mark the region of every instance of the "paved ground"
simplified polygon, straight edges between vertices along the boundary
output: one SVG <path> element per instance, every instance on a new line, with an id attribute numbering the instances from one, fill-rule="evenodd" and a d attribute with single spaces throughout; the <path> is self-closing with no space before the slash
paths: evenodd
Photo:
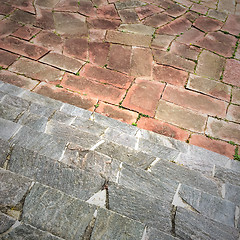
<path id="1" fill-rule="evenodd" d="M 135 123 L 138 127 L 146 129 L 209 149 L 232 158 L 237 145 L 240 145 L 240 49 L 239 45 L 240 22 L 240 0 L 204 0 L 200 1 L 180 0 L 148 0 L 144 1 L 134 0 L 121 1 L 107 0 L 0 0 L 0 14 L 1 19 L 0 30 L 0 65 L 2 69 L 0 73 L 0 80 L 14 84 L 91 111 L 95 111 L 130 124 Z"/>

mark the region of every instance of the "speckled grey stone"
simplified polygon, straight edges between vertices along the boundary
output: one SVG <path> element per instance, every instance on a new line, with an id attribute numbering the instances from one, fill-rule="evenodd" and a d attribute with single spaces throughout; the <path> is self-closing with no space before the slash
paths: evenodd
<path id="1" fill-rule="evenodd" d="M 0 212 L 0 234 L 1 234 L 7 231 L 16 221 L 16 220 L 9 216 Z"/>
<path id="2" fill-rule="evenodd" d="M 0 118 L 0 138 L 4 140 L 9 140 L 21 127 L 21 125 L 16 123 L 11 122 L 11 121 Z"/>
<path id="3" fill-rule="evenodd" d="M 26 90 L 13 85 L 7 83 L 3 83 L 0 87 L 0 91 L 4 92 L 5 93 L 10 94 L 14 96 L 18 96 L 24 93 Z"/>
<path id="4" fill-rule="evenodd" d="M 62 112 L 66 114 L 68 114 L 75 117 L 79 117 L 87 119 L 89 119 L 92 113 L 93 112 L 91 112 L 87 110 L 76 107 L 76 106 L 65 103 L 64 103 L 60 110 Z"/>
<path id="5" fill-rule="evenodd" d="M 19 109 L 15 107 L 11 106 L 7 104 L 0 104 L 0 117 L 7 120 L 12 121 L 13 121 L 24 111 L 21 109 Z"/>
<path id="6" fill-rule="evenodd" d="M 10 144 L 6 141 L 4 141 L 4 140 L 0 138 L 0 167 L 2 168 L 6 160 L 8 155 L 10 152 Z"/>
<path id="7" fill-rule="evenodd" d="M 34 114 L 48 118 L 53 115 L 53 114 L 56 110 L 52 108 L 50 108 L 46 106 L 37 104 L 38 103 L 34 103 L 32 102 L 29 108 L 29 111 Z"/>
<path id="8" fill-rule="evenodd" d="M 71 115 L 64 113 L 58 110 L 56 111 L 55 111 L 53 115 L 51 117 L 52 120 L 55 120 L 62 123 L 69 125 L 74 121 L 75 117 Z"/>
<path id="9" fill-rule="evenodd" d="M 147 228 L 146 232 L 146 236 L 144 240 L 176 240 L 180 238 L 176 238 L 168 234 L 158 230 L 155 228 Z"/>
<path id="10" fill-rule="evenodd" d="M 6 105 L 6 104 L 14 107 L 19 108 L 23 110 L 27 110 L 29 108 L 30 104 L 30 102 L 19 97 L 10 95 L 4 95 L 6 96 L 2 99 L 1 103 Z"/>

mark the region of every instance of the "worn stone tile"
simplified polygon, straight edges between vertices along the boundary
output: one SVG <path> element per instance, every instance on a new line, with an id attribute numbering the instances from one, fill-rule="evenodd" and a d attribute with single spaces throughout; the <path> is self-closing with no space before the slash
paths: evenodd
<path id="1" fill-rule="evenodd" d="M 25 11 L 19 10 L 21 9 L 16 9 L 13 13 L 12 15 L 11 13 L 10 19 L 13 21 L 25 24 L 29 24 L 34 25 L 36 21 L 36 15 L 33 14 Z"/>
<path id="2" fill-rule="evenodd" d="M 16 7 L 24 11 L 25 11 L 35 14 L 35 10 L 31 0 L 17 0 L 15 1 L 10 1 L 12 6 Z"/>
<path id="3" fill-rule="evenodd" d="M 232 202 L 237 205 L 239 205 L 240 193 L 240 186 L 236 186 L 229 183 L 225 183 L 223 186 L 223 193 L 224 191 L 223 195 L 224 199 L 226 199 Z"/>
<path id="4" fill-rule="evenodd" d="M 152 35 L 154 33 L 155 29 L 153 27 L 142 25 L 144 24 L 121 24 L 119 28 L 118 29 L 119 31 L 131 33 L 136 33 L 146 35 Z"/>
<path id="5" fill-rule="evenodd" d="M 193 25 L 199 29 L 200 29 L 205 32 L 213 32 L 218 30 L 222 27 L 223 23 L 217 20 L 215 20 L 211 18 L 204 16 L 200 16 L 194 23 Z"/>
<path id="6" fill-rule="evenodd" d="M 145 4 L 146 3 L 136 0 L 130 1 L 132 0 L 126 0 L 128 1 L 120 2 L 115 2 L 115 6 L 117 10 L 127 9 L 132 8 L 141 7 L 139 6 L 144 6 Z"/>
<path id="7" fill-rule="evenodd" d="M 4 233 L 5 232 L 13 226 L 16 221 L 15 219 L 5 214 L 0 212 L 0 234 Z"/>
<path id="8" fill-rule="evenodd" d="M 204 6 L 200 4 L 194 3 L 190 9 L 193 11 L 200 13 L 204 15 L 208 12 L 208 7 Z"/>
<path id="9" fill-rule="evenodd" d="M 147 239 L 150 240 L 176 240 L 179 238 L 176 238 L 171 235 L 158 230 L 154 228 L 147 228 L 146 233 Z"/>
<path id="10" fill-rule="evenodd" d="M 19 109 L 26 110 L 28 109 L 31 103 L 28 101 L 16 96 L 11 95 L 7 95 L 2 99 L 1 103 L 4 104 L 15 107 Z"/>
<path id="11" fill-rule="evenodd" d="M 18 73 L 23 74 L 27 77 L 28 77 L 42 81 L 50 82 L 54 82 L 59 83 L 62 78 L 63 74 L 63 72 L 57 69 L 41 63 L 30 60 L 25 58 L 21 58 L 10 67 L 9 70 Z"/>
<path id="12" fill-rule="evenodd" d="M 233 88 L 232 93 L 232 101 L 233 103 L 238 104 L 240 105 L 240 89 L 238 88 Z"/>
<path id="13" fill-rule="evenodd" d="M 232 59 L 227 59 L 225 68 L 223 78 L 223 82 L 225 82 L 229 84 L 234 85 L 238 87 L 240 87 L 239 77 L 238 77 L 240 73 L 240 61 L 239 61 Z"/>
<path id="14" fill-rule="evenodd" d="M 138 15 L 137 14 L 135 10 L 133 9 L 122 9 L 124 10 L 119 10 L 118 13 L 122 21 L 122 23 L 131 24 L 138 23 L 139 21 Z"/>
<path id="15" fill-rule="evenodd" d="M 67 8 L 74 7 L 74 4 L 77 10 L 78 8 L 78 12 L 83 15 L 86 16 L 96 17 L 97 13 L 96 9 L 94 7 L 92 2 L 90 1 L 85 0 L 81 0 L 77 2 L 75 1 L 73 1 L 69 3 L 69 7 L 68 5 Z M 66 8 L 64 7 L 60 8 L 58 9 L 61 9 Z M 78 5 L 78 6 L 75 5 L 79 4 Z M 65 2 L 67 2 L 66 0 Z"/>
<path id="16" fill-rule="evenodd" d="M 114 4 L 108 4 L 110 5 L 105 5 L 98 7 L 97 12 L 98 17 L 101 18 L 115 19 L 119 19 L 119 16 L 115 8 Z"/>
<path id="17" fill-rule="evenodd" d="M 47 0 L 36 0 L 35 3 L 36 5 L 44 8 L 52 8 L 60 1 L 58 0 L 49 0 L 51 1 Z"/>
<path id="18" fill-rule="evenodd" d="M 224 12 L 218 11 L 214 9 L 210 9 L 208 12 L 208 16 L 219 20 L 221 21 L 225 21 L 228 15 Z"/>
<path id="19" fill-rule="evenodd" d="M 0 118 L 0 127 L 1 125 L 0 132 L 0 137 L 2 140 L 6 140 L 6 141 L 10 139 L 21 127 L 19 124 Z"/>
<path id="20" fill-rule="evenodd" d="M 142 6 L 135 9 L 138 16 L 140 20 L 141 20 L 154 14 L 158 13 L 163 12 L 163 9 L 155 5 L 149 4 L 148 5 Z"/>
<path id="21" fill-rule="evenodd" d="M 100 42 L 100 43 L 104 41 L 105 40 L 106 30 L 98 29 L 89 29 L 89 39 L 90 43 L 93 42 Z"/>
<path id="22" fill-rule="evenodd" d="M 37 7 L 36 8 L 37 17 L 36 22 L 36 26 L 45 30 L 54 30 L 55 28 L 55 24 L 53 16 L 53 13 L 51 9 L 48 9 Z"/>
<path id="23" fill-rule="evenodd" d="M 184 7 L 179 5 L 179 4 L 174 3 L 168 4 L 170 3 L 163 4 L 164 2 L 163 0 L 163 2 L 159 4 L 164 7 L 167 5 L 168 6 L 165 10 L 167 14 L 173 17 L 177 17 L 181 15 L 187 11 L 187 8 Z"/>
<path id="24" fill-rule="evenodd" d="M 65 103 L 64 102 L 63 106 L 62 106 L 60 111 L 63 113 L 70 115 L 74 117 L 79 117 L 87 119 L 90 119 L 90 117 L 92 114 L 92 112 L 84 109 L 82 108 L 76 107 L 76 106 Z"/>
<path id="25" fill-rule="evenodd" d="M 1 2 L 1 6 L 0 13 L 2 15 L 7 15 L 11 13 L 14 9 L 14 7 L 11 7 L 13 6 L 7 4 L 3 2 Z"/>
<path id="26" fill-rule="evenodd" d="M 19 109 L 13 106 L 6 104 L 4 104 L 0 103 L 0 114 L 1 118 L 11 121 L 14 121 L 23 111 L 23 109 Z"/>
<path id="27" fill-rule="evenodd" d="M 4 140 L 1 137 L 0 139 L 0 168 L 3 168 L 5 162 L 9 153 L 10 153 L 10 145 L 8 141 Z"/>
<path id="28" fill-rule="evenodd" d="M 150 26 L 156 28 L 164 25 L 172 20 L 172 18 L 166 14 L 164 13 L 159 13 L 155 14 L 144 19 L 143 22 L 145 25 Z"/>
<path id="29" fill-rule="evenodd" d="M 221 11 L 228 13 L 232 13 L 233 15 L 235 8 L 235 1 L 233 0 L 219 0 L 218 6 L 218 10 Z"/>
<path id="30" fill-rule="evenodd" d="M 89 45 L 89 61 L 92 63 L 96 64 L 100 66 L 103 66 L 108 63 L 107 62 L 109 51 L 110 45 L 109 43 L 101 42 L 90 42 Z"/>
<path id="31" fill-rule="evenodd" d="M 20 88 L 8 83 L 3 83 L 2 81 L 2 84 L 0 86 L 0 91 L 6 94 L 10 94 L 14 96 L 19 96 L 25 92 L 25 90 L 21 88 Z"/>
<path id="32" fill-rule="evenodd" d="M 196 42 L 204 37 L 204 33 L 194 28 L 191 28 L 188 30 L 179 37 L 178 36 L 177 41 L 183 43 L 188 44 L 192 44 L 196 43 Z"/>
<path id="33" fill-rule="evenodd" d="M 230 105 L 228 109 L 227 115 L 227 119 L 231 121 L 238 122 L 236 123 L 240 123 L 240 106 L 236 105 Z"/>
<path id="34" fill-rule="evenodd" d="M 98 29 L 109 30 L 116 30 L 120 25 L 121 21 L 119 20 L 112 19 L 100 18 L 88 18 L 88 20 L 87 20 L 89 25 L 94 28 Z"/>
<path id="35" fill-rule="evenodd" d="M 39 32 L 40 32 L 41 29 L 34 27 L 30 26 L 26 26 L 26 25 L 20 28 L 11 35 L 13 36 L 24 39 L 25 40 L 29 40 L 33 37 Z"/>
<path id="36" fill-rule="evenodd" d="M 8 68 L 8 66 L 12 64 L 12 63 L 16 61 L 19 56 L 15 54 L 5 51 L 0 49 L 0 66 L 4 68 Z"/>
<path id="37" fill-rule="evenodd" d="M 161 35 L 157 34 L 157 36 L 156 34 L 154 39 L 153 37 L 153 40 L 151 44 L 152 49 L 153 48 L 156 48 L 161 50 L 165 50 L 165 52 L 168 48 L 171 42 L 173 41 L 174 37 L 174 36 L 165 35 Z"/>
<path id="38" fill-rule="evenodd" d="M 79 5 L 77 1 L 73 0 L 60 0 L 54 8 L 54 10 L 59 11 L 73 12 L 77 12 L 78 8 L 79 10 Z M 80 2 L 81 4 L 81 1 Z"/>

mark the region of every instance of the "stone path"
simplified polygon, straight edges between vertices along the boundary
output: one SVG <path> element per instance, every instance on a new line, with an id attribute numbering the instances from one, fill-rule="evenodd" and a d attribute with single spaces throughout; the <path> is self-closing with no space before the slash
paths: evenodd
<path id="1" fill-rule="evenodd" d="M 240 227 L 239 209 L 240 205 L 240 163 L 217 153 L 130 125 L 72 105 L 64 103 L 0 81 L 0 240 L 28 239 L 57 240 L 63 239 L 104 240 L 175 240 L 179 239 L 226 240 L 238 240 Z"/>
<path id="2" fill-rule="evenodd" d="M 122 1 L 106 0 L 0 0 L 1 5 L 0 10 L 0 67 L 0 80 L 4 81 L 77 106 L 155 132 L 211 150 L 231 158 L 237 158 L 238 151 L 237 147 L 240 143 L 240 49 L 239 44 L 240 22 L 240 4 L 238 0 L 142 0 L 126 0 Z"/>

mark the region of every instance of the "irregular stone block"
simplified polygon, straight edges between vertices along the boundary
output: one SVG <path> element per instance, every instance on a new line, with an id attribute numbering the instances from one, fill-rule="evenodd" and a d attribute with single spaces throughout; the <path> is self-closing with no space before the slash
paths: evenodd
<path id="1" fill-rule="evenodd" d="M 85 200 L 89 199 L 92 195 L 100 190 L 104 184 L 104 179 L 96 174 L 90 174 L 79 169 L 71 167 L 48 158 L 30 150 L 24 149 L 19 147 L 15 147 L 12 152 L 8 167 L 10 171 L 23 175 L 41 183 L 57 189 L 69 195 Z"/>
<path id="2" fill-rule="evenodd" d="M 76 107 L 76 106 L 65 103 L 64 103 L 60 111 L 64 113 L 69 114 L 69 115 L 83 118 L 89 119 L 92 113 L 93 112 L 80 108 Z"/>
<path id="3" fill-rule="evenodd" d="M 21 127 L 22 126 L 16 123 L 14 123 L 10 121 L 0 118 L 0 138 L 4 140 L 9 140 Z"/>
<path id="4" fill-rule="evenodd" d="M 23 110 L 7 104 L 0 104 L 0 114 L 1 118 L 11 121 L 13 121 L 21 114 Z"/>
<path id="5" fill-rule="evenodd" d="M 0 234 L 1 234 L 7 231 L 16 221 L 16 220 L 9 216 L 0 212 Z"/>
<path id="6" fill-rule="evenodd" d="M 179 238 L 176 238 L 170 235 L 158 230 L 154 228 L 147 228 L 146 233 L 147 240 L 176 240 Z"/>
<path id="7" fill-rule="evenodd" d="M 222 192 L 223 198 L 228 200 L 239 206 L 240 206 L 240 187 L 238 186 L 233 185 L 228 183 L 225 183 L 222 187 Z"/>
<path id="8" fill-rule="evenodd" d="M 123 240 L 138 239 L 140 240 L 142 237 L 144 229 L 144 225 L 137 221 L 132 220 L 128 218 L 107 210 L 100 208 L 98 212 L 94 228 L 91 237 L 92 240 L 103 240 L 116 239 Z"/>
<path id="9" fill-rule="evenodd" d="M 52 120 L 57 121 L 63 123 L 67 125 L 71 125 L 71 122 L 72 124 L 75 118 L 74 116 L 64 113 L 60 111 L 56 111 L 52 114 L 51 119 Z"/>
<path id="10" fill-rule="evenodd" d="M 13 85 L 7 83 L 3 83 L 0 87 L 0 91 L 1 91 L 7 94 L 10 94 L 14 96 L 19 96 L 25 92 L 26 90 Z"/>
<path id="11" fill-rule="evenodd" d="M 56 110 L 53 108 L 42 105 L 40 105 L 37 103 L 31 102 L 31 104 L 29 108 L 29 111 L 34 114 L 48 118 L 53 115 L 53 114 Z"/>
<path id="12" fill-rule="evenodd" d="M 59 191 L 36 183 L 33 187 L 30 193 L 26 198 L 24 206 L 23 211 L 22 221 L 42 230 L 47 231 L 62 238 L 71 240 L 75 239 L 79 239 L 83 238 L 84 233 L 88 225 L 92 219 L 96 208 L 88 203 L 84 202 L 66 195 Z"/>
<path id="13" fill-rule="evenodd" d="M 3 167 L 8 155 L 10 152 L 10 144 L 6 141 L 4 141 L 4 140 L 0 138 L 0 165 L 1 169 Z"/>
<path id="14" fill-rule="evenodd" d="M 30 102 L 26 100 L 16 96 L 9 95 L 4 95 L 6 96 L 2 99 L 1 103 L 3 104 L 6 104 L 11 106 L 25 110 L 27 110 L 29 108 L 30 104 Z"/>

